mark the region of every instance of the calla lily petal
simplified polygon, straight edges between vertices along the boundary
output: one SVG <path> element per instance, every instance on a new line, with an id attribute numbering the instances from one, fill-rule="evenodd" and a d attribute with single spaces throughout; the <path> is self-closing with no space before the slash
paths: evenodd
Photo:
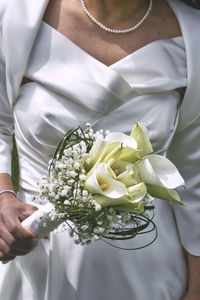
<path id="1" fill-rule="evenodd" d="M 122 183 L 113 178 L 111 175 L 113 171 L 109 168 L 109 166 L 104 163 L 99 163 L 92 173 L 88 178 L 85 183 L 85 187 L 88 191 L 89 192 L 93 194 L 100 194 L 107 197 L 116 199 L 122 197 L 129 194 L 127 192 L 126 186 Z"/>
<path id="2" fill-rule="evenodd" d="M 140 159 L 141 159 L 141 157 L 138 151 L 134 149 L 127 146 L 125 147 L 121 146 L 123 145 L 121 144 L 112 151 L 104 160 L 107 164 L 110 159 L 115 159 L 123 161 L 127 161 L 128 162 L 133 163 Z"/>
<path id="3" fill-rule="evenodd" d="M 127 188 L 127 190 L 129 194 L 131 199 L 130 198 L 130 202 L 134 202 L 135 203 L 140 201 L 143 200 L 147 193 L 147 189 L 146 184 L 142 182 L 143 183 L 140 183 L 136 185 L 130 186 L 132 187 Z"/>
<path id="4" fill-rule="evenodd" d="M 94 166 L 94 165 L 103 161 L 115 148 L 119 149 L 121 144 L 119 143 L 121 142 L 114 142 L 108 143 L 103 140 L 99 139 L 97 139 L 94 143 L 88 155 L 88 156 L 90 159 L 89 166 L 90 168 Z"/>
<path id="5" fill-rule="evenodd" d="M 146 203 L 145 201 L 139 201 L 141 202 L 133 203 L 127 203 L 119 205 L 116 205 L 115 208 L 117 210 L 127 212 L 132 212 L 138 214 L 140 214 L 144 212 L 144 208 Z"/>
<path id="6" fill-rule="evenodd" d="M 179 186 L 184 185 L 184 180 L 178 171 L 174 164 L 165 157 L 158 155 L 153 154 L 147 156 L 141 161 L 136 163 L 140 175 L 142 180 L 147 183 L 150 184 L 165 187 L 169 189 L 173 189 Z"/>
<path id="7" fill-rule="evenodd" d="M 117 171 L 116 174 L 118 176 L 122 175 L 122 174 L 127 172 L 127 166 L 130 165 L 134 167 L 135 167 L 134 164 L 124 161 L 123 161 L 116 159 L 111 159 L 108 163 L 108 164 L 112 169 Z"/>
<path id="8" fill-rule="evenodd" d="M 182 202 L 177 192 L 173 190 L 170 190 L 164 187 L 147 184 L 147 190 L 150 195 L 156 198 L 163 199 L 161 200 L 166 200 L 171 202 L 175 202 L 183 206 L 189 206 Z"/>
<path id="9" fill-rule="evenodd" d="M 95 201 L 99 204 L 104 207 L 109 206 L 115 206 L 125 204 L 131 204 L 129 205 L 135 204 L 141 202 L 141 200 L 143 200 L 147 192 L 147 189 L 144 183 L 143 183 L 136 185 L 128 189 L 129 194 L 127 195 L 125 195 L 119 198 L 111 198 L 101 194 L 95 194 L 94 197 Z M 136 206 L 132 206 L 132 208 L 134 207 Z"/>
<path id="10" fill-rule="evenodd" d="M 111 206 L 122 205 L 120 204 L 128 203 L 128 198 L 126 196 L 118 198 L 114 198 L 106 197 L 104 194 L 104 196 L 99 194 L 95 194 L 93 197 L 95 201 L 103 207 Z"/>
<path id="11" fill-rule="evenodd" d="M 122 182 L 127 186 L 125 187 L 129 187 L 136 184 L 140 181 L 139 178 L 137 169 L 134 164 L 124 161 L 113 159 L 109 161 L 108 164 L 113 171 L 117 179 Z"/>
<path id="12" fill-rule="evenodd" d="M 129 147 L 136 150 L 137 148 L 137 142 L 131 137 L 123 133 L 118 132 L 114 132 L 109 134 L 108 134 L 105 139 L 106 142 L 119 142 L 124 145 L 122 146 L 124 147 L 128 146 Z"/>
<path id="13" fill-rule="evenodd" d="M 103 139 L 97 139 L 94 143 L 88 155 L 90 159 L 90 161 L 88 165 L 90 167 L 94 166 L 94 165 L 98 160 L 101 156 L 104 149 L 105 149 L 106 143 Z"/>
<path id="14" fill-rule="evenodd" d="M 129 187 L 134 185 L 138 183 L 139 179 L 138 181 L 138 176 L 137 172 L 131 165 L 127 165 L 126 170 L 126 171 L 118 176 L 117 179 L 122 182 L 127 186 L 125 187 Z"/>
<path id="15" fill-rule="evenodd" d="M 132 131 L 130 136 L 137 142 L 137 149 L 142 157 L 147 154 L 152 153 L 153 151 L 148 135 L 148 131 L 147 130 L 144 126 L 144 125 L 138 123 L 136 124 L 135 124 Z"/>

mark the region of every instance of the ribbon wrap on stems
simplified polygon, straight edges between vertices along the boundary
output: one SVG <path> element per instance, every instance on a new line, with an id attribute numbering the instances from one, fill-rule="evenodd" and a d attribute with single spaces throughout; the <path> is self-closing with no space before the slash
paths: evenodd
<path id="1" fill-rule="evenodd" d="M 45 237 L 52 231 L 56 229 L 63 221 L 62 219 L 58 220 L 54 220 L 50 217 L 51 211 L 55 211 L 54 205 L 52 203 L 48 203 L 42 206 L 30 216 L 22 222 L 22 226 L 26 229 L 30 230 L 34 233 L 36 234 L 37 238 L 41 239 Z"/>

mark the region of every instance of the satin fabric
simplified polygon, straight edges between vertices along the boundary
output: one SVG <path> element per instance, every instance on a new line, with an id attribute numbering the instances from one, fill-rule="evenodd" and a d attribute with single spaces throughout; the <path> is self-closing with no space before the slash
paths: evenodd
<path id="1" fill-rule="evenodd" d="M 52 155 L 59 140 L 65 131 L 79 124 L 83 125 L 89 121 L 98 129 L 102 128 L 129 133 L 134 123 L 140 121 L 148 128 L 154 151 L 160 154 L 166 153 L 175 162 L 186 181 L 187 191 L 181 191 L 182 200 L 190 204 L 191 214 L 184 208 L 176 207 L 157 199 L 155 221 L 158 227 L 159 237 L 151 247 L 135 252 L 117 250 L 99 241 L 84 248 L 73 244 L 73 240 L 64 233 L 51 235 L 50 241 L 41 241 L 37 249 L 26 256 L 18 258 L 4 267 L 4 280 L 1 287 L 0 298 L 7 300 L 41 300 L 68 299 L 72 300 L 129 299 L 181 300 L 186 288 L 187 278 L 186 263 L 183 247 L 194 255 L 200 255 L 199 218 L 199 170 L 200 156 L 198 143 L 200 144 L 198 111 L 196 105 L 196 115 L 186 120 L 184 127 L 177 134 L 177 126 L 180 126 L 180 112 L 182 119 L 183 104 L 186 98 L 181 103 L 181 98 L 176 89 L 187 85 L 188 75 L 188 66 L 186 62 L 187 49 L 185 41 L 180 37 L 168 40 L 156 41 L 140 49 L 112 66 L 107 67 L 89 55 L 45 23 L 39 23 L 47 2 L 41 1 L 35 13 L 40 16 L 36 21 L 30 10 L 34 8 L 34 1 L 26 5 L 31 32 L 35 34 L 23 36 L 27 42 L 26 51 L 31 54 L 24 57 L 23 65 L 20 65 L 20 59 L 10 66 L 11 56 L 5 60 L 5 49 L 10 52 L 9 46 L 0 48 L 1 75 L 6 75 L 1 82 L 1 105 L 3 115 L 1 119 L 1 172 L 9 172 L 9 136 L 12 132 L 13 122 L 11 109 L 14 104 L 14 120 L 17 142 L 20 158 L 20 187 L 19 198 L 24 201 L 31 202 L 33 195 L 37 195 L 37 183 L 43 175 L 47 174 L 47 164 Z M 25 85 L 18 89 L 18 85 L 23 73 L 34 82 Z M 1 37 L 3 41 L 8 28 L 4 24 Z M 134 240 L 134 246 L 141 245 L 145 240 Z M 11 6 L 3 22 L 11 14 Z M 17 44 L 19 58 L 23 54 Z M 15 79 L 16 70 L 21 70 Z M 182 3 L 177 11 L 181 12 Z"/>

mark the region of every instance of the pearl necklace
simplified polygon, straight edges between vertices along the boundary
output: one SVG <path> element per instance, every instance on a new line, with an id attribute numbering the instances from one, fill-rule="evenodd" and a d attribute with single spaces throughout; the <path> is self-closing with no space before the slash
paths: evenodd
<path id="1" fill-rule="evenodd" d="M 107 27 L 98 21 L 88 10 L 85 4 L 84 0 L 80 0 L 82 7 L 87 16 L 91 19 L 90 20 L 104 30 L 110 33 L 119 34 L 123 34 L 131 32 L 135 30 L 142 25 L 145 20 L 146 20 L 150 13 L 152 8 L 153 2 L 153 0 L 150 0 L 148 9 L 147 10 L 147 11 L 140 21 L 135 25 L 132 27 L 125 29 L 119 30 L 121 29 L 112 29 Z"/>

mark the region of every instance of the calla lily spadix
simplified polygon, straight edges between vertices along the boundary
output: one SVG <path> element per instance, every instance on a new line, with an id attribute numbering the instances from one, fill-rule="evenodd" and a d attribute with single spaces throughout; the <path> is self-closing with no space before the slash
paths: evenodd
<path id="1" fill-rule="evenodd" d="M 97 165 L 92 174 L 88 177 L 85 183 L 85 187 L 90 193 L 94 194 L 98 194 L 111 198 L 115 199 L 120 198 L 124 196 L 127 196 L 128 194 L 125 184 L 122 183 L 118 181 L 111 176 L 112 171 L 108 165 L 104 163 L 101 163 Z"/>

